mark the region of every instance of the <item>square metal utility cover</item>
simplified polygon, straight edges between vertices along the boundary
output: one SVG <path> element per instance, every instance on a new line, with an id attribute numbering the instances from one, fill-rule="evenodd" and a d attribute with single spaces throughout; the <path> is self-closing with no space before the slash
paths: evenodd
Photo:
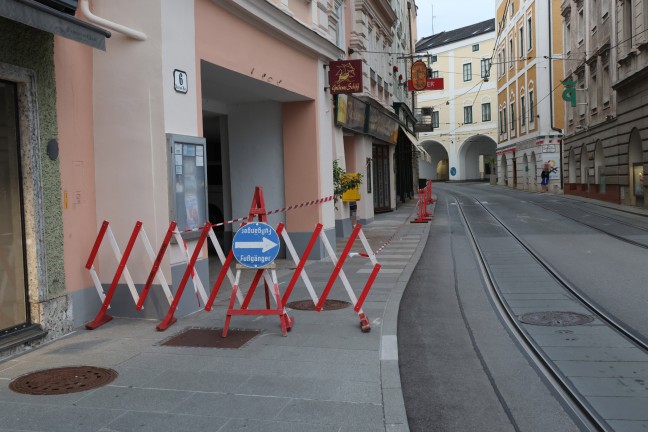
<path id="1" fill-rule="evenodd" d="M 185 347 L 214 348 L 240 348 L 261 332 L 254 330 L 247 330 L 229 329 L 226 338 L 221 337 L 223 328 L 189 328 L 176 335 L 162 342 L 160 345 L 164 346 Z"/>

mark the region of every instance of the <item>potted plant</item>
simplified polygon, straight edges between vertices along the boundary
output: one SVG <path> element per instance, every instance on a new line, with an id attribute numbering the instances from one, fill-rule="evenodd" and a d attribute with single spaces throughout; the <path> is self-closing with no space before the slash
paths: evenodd
<path id="1" fill-rule="evenodd" d="M 345 194 L 351 191 L 357 190 L 362 183 L 362 173 L 347 173 L 343 168 L 339 166 L 338 161 L 334 159 L 333 164 L 333 178 L 334 188 L 335 202 Z M 359 200 L 359 193 L 350 195 L 357 195 L 358 199 L 350 199 L 350 201 L 354 201 Z M 343 200 L 347 202 L 347 199 Z"/>

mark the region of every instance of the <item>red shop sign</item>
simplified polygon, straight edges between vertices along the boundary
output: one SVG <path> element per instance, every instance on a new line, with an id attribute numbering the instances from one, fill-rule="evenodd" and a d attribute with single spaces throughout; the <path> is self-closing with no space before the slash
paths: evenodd
<path id="1" fill-rule="evenodd" d="M 362 60 L 347 60 L 343 61 L 333 61 L 329 63 L 329 76 L 330 94 L 342 94 L 357 93 L 362 91 Z"/>
<path id="2" fill-rule="evenodd" d="M 444 88 L 444 79 L 442 78 L 428 78 L 426 83 L 426 87 L 422 90 L 443 90 Z M 413 87 L 411 79 L 410 81 L 409 79 L 407 83 L 408 85 L 408 91 L 415 91 L 417 90 Z"/>

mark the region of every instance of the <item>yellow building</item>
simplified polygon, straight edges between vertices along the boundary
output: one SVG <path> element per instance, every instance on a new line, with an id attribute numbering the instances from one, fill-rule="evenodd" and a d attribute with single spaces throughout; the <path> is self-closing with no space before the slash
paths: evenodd
<path id="1" fill-rule="evenodd" d="M 562 189 L 562 179 L 560 163 L 564 122 L 564 104 L 558 90 L 562 91 L 562 20 L 559 0 L 544 1 L 498 0 L 496 4 L 497 36 L 494 72 L 497 82 L 497 111 L 499 116 L 497 153 L 498 157 L 498 184 L 521 189 L 541 190 L 541 173 L 544 168 L 549 168 L 550 174 L 547 190 L 556 192 Z"/>
<path id="2" fill-rule="evenodd" d="M 497 135 L 497 104 L 496 83 L 491 78 L 491 65 L 495 44 L 495 20 L 491 19 L 476 24 L 422 38 L 416 45 L 417 55 L 422 57 L 428 64 L 430 78 L 443 78 L 444 88 L 419 92 L 417 96 L 417 107 L 424 125 L 426 118 L 433 128 L 419 129 L 419 143 L 430 156 L 431 162 L 419 158 L 419 175 L 420 179 L 445 180 L 473 180 L 484 179 L 489 173 L 488 160 L 495 155 Z"/>

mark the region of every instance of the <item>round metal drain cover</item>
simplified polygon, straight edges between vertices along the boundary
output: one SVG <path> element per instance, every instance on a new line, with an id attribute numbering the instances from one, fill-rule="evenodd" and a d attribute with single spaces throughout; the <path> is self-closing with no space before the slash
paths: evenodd
<path id="1" fill-rule="evenodd" d="M 63 367 L 38 371 L 21 376 L 12 381 L 9 386 L 11 390 L 20 393 L 32 395 L 56 395 L 72 393 L 84 391 L 100 387 L 109 384 L 118 376 L 117 372 L 111 369 L 88 366 L 76 366 L 72 367 Z"/>
<path id="2" fill-rule="evenodd" d="M 551 311 L 547 312 L 535 312 L 522 315 L 519 319 L 526 324 L 548 326 L 555 326 L 559 327 L 566 326 L 573 326 L 586 324 L 593 321 L 593 317 L 587 315 L 571 312 L 564 312 Z"/>
<path id="3" fill-rule="evenodd" d="M 299 301 L 294 301 L 287 304 L 286 303 L 286 307 L 294 310 L 309 311 L 315 311 L 315 305 L 312 300 L 301 300 Z M 325 300 L 322 310 L 334 310 L 343 309 L 352 306 L 351 302 L 336 300 Z"/>

